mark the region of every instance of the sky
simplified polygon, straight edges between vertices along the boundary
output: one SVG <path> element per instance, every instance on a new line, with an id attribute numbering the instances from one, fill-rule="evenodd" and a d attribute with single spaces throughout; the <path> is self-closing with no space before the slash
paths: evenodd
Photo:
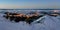
<path id="1" fill-rule="evenodd" d="M 60 9 L 60 0 L 0 0 L 0 8 L 11 9 L 18 9 L 16 8 L 21 9 L 29 9 L 27 8 L 31 9 L 36 8 L 37 9 L 41 8 L 42 9 L 49 8 Z"/>

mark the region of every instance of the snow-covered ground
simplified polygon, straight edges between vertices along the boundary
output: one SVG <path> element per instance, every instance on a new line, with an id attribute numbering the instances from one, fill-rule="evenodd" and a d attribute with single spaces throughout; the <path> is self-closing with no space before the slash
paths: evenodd
<path id="1" fill-rule="evenodd" d="M 46 15 L 46 18 L 45 16 L 43 20 L 42 18 L 43 21 L 40 21 L 43 23 L 35 23 L 30 25 L 25 22 L 21 22 L 17 23 L 11 22 L 3 17 L 4 14 L 0 13 L 0 30 L 60 30 L 60 16 L 54 17 Z"/>

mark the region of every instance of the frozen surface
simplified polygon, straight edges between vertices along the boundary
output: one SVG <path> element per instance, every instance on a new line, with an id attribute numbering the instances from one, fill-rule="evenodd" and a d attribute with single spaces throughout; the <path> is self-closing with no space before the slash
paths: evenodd
<path id="1" fill-rule="evenodd" d="M 46 15 L 47 16 L 43 19 L 41 20 L 43 20 L 42 23 L 38 23 L 32 24 L 30 25 L 25 22 L 23 22 L 15 23 L 11 22 L 3 17 L 1 17 L 5 14 L 0 13 L 0 30 L 60 30 L 60 17 L 59 16 L 55 17 L 50 16 Z"/>

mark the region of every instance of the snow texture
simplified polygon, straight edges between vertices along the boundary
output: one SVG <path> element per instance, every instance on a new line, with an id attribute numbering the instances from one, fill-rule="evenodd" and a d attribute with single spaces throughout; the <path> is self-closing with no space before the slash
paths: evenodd
<path id="1" fill-rule="evenodd" d="M 8 18 L 8 20 L 3 17 L 4 14 L 0 13 L 0 30 L 60 30 L 60 16 L 54 17 L 46 15 L 46 17 L 44 17 L 44 20 L 43 18 L 41 22 L 43 23 L 38 23 L 30 24 L 32 25 L 25 23 L 27 22 L 20 22 L 18 23 L 10 22 Z"/>

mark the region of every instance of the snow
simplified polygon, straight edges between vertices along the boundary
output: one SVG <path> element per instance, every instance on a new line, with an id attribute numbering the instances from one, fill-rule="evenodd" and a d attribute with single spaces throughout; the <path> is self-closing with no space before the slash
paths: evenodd
<path id="1" fill-rule="evenodd" d="M 60 18 L 59 20 L 60 17 L 59 16 L 55 17 L 50 16 L 46 15 L 47 16 L 43 19 L 41 20 L 43 20 L 42 23 L 38 23 L 30 24 L 32 25 L 25 23 L 27 22 L 21 22 L 17 23 L 11 22 L 3 17 L 1 17 L 5 14 L 0 13 L 0 30 L 60 30 Z"/>

